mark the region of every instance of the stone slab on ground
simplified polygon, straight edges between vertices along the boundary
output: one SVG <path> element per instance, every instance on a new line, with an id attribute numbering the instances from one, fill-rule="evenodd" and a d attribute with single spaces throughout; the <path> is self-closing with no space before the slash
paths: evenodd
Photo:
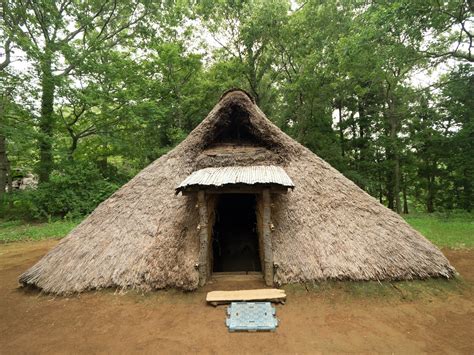
<path id="1" fill-rule="evenodd" d="M 232 302 L 230 306 L 227 309 L 228 318 L 226 320 L 226 324 L 230 332 L 243 331 L 251 332 L 264 331 L 274 331 L 278 325 L 278 320 L 275 315 L 277 310 L 272 306 L 270 302 Z"/>

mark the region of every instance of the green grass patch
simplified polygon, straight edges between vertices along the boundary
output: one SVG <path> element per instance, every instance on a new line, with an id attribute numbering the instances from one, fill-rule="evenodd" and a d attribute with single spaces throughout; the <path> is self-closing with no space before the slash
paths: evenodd
<path id="1" fill-rule="evenodd" d="M 456 249 L 469 248 L 474 248 L 474 214 L 445 215 L 433 214 L 417 214 L 415 215 L 408 215 L 404 216 L 405 220 L 414 228 L 439 247 L 447 247 Z"/>
<path id="2" fill-rule="evenodd" d="M 65 236 L 76 226 L 80 223 L 80 220 L 62 220 L 46 223 L 27 223 L 23 221 L 16 220 L 2 221 L 0 219 L 0 243 L 4 243 L 18 241 L 34 240 L 53 239 L 61 238 Z"/>

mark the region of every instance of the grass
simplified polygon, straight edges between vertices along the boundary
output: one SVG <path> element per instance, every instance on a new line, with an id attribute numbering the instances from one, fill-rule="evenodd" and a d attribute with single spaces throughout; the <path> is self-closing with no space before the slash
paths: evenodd
<path id="1" fill-rule="evenodd" d="M 61 238 L 68 234 L 74 227 L 80 223 L 80 220 L 62 220 L 46 223 L 28 223 L 20 220 L 0 221 L 0 243 L 4 243 L 18 241 L 34 240 L 53 239 Z"/>
<path id="2" fill-rule="evenodd" d="M 455 214 L 447 216 L 439 215 L 417 214 L 413 215 L 408 215 L 403 218 L 414 228 L 439 247 L 446 247 L 456 249 L 465 249 L 474 248 L 474 215 L 470 214 Z"/>

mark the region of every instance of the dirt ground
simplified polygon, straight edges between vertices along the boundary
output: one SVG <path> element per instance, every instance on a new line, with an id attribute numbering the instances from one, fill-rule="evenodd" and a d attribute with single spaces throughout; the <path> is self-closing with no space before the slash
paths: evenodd
<path id="1" fill-rule="evenodd" d="M 182 293 L 174 290 L 153 292 L 144 295 L 131 292 L 123 294 L 110 291 L 94 292 L 72 297 L 54 297 L 18 288 L 17 277 L 56 244 L 55 240 L 0 245 L 0 354 L 34 353 L 121 353 L 139 352 L 154 353 L 289 353 L 366 352 L 403 353 L 435 352 L 440 353 L 474 353 L 474 251 L 443 250 L 465 280 L 462 290 L 412 298 L 391 296 L 354 296 L 337 289 L 327 292 L 308 292 L 302 287 L 288 289 L 288 303 L 277 306 L 277 315 L 281 322 L 275 333 L 229 333 L 224 324 L 226 306 L 209 307 L 204 302 L 206 291 L 216 289 L 257 288 L 262 285 L 257 281 L 218 280 L 198 292 Z"/>

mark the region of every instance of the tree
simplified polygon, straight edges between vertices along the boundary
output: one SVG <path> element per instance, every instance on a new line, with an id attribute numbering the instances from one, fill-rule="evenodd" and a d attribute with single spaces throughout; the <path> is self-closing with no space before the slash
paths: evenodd
<path id="1" fill-rule="evenodd" d="M 2 198 L 7 186 L 8 173 L 9 169 L 9 163 L 7 154 L 6 139 L 4 129 L 5 121 L 6 107 L 8 103 L 8 93 L 3 89 L 0 95 L 0 164 L 0 202 Z M 9 38 L 4 39 L 0 37 L 3 41 L 4 45 L 3 44 L 4 59 L 0 63 L 0 78 L 2 78 L 2 82 L 4 81 L 5 71 L 10 62 L 11 54 L 11 47 L 10 49 L 11 42 Z"/>
<path id="2" fill-rule="evenodd" d="M 14 170 L 20 170 L 25 173 L 29 172 L 24 169 L 28 161 L 34 161 L 35 157 L 31 150 L 31 146 L 30 142 L 36 138 L 36 133 L 32 124 L 32 116 L 29 111 L 31 108 L 25 85 L 27 81 L 27 74 L 21 75 L 13 75 L 5 69 L 0 75 L 0 80 L 2 85 L 0 95 L 0 196 L 3 195 L 7 187 L 9 192 L 11 192 L 12 177 Z"/>
<path id="3" fill-rule="evenodd" d="M 53 166 L 53 154 L 52 150 L 54 130 L 56 123 L 54 108 L 57 87 L 65 81 L 68 76 L 76 70 L 94 53 L 115 47 L 121 40 L 130 36 L 147 14 L 147 7 L 139 1 L 93 1 L 82 3 L 78 3 L 66 0 L 60 1 L 47 0 L 35 1 L 13 0 L 15 1 L 2 1 L 2 5 L 7 34 L 32 62 L 39 76 L 41 91 L 41 102 L 38 126 L 40 133 L 38 137 L 39 159 L 37 171 L 41 182 L 47 181 Z"/>
<path id="4" fill-rule="evenodd" d="M 246 80 L 245 87 L 254 97 L 257 103 L 268 112 L 272 110 L 268 104 L 271 98 L 272 86 L 275 82 L 278 72 L 274 70 L 275 56 L 274 46 L 280 30 L 287 20 L 287 15 L 290 5 L 288 1 L 281 0 L 277 1 L 268 1 L 227 0 L 214 2 L 202 2 L 198 8 L 199 13 L 201 14 L 205 24 L 213 36 L 215 41 L 219 43 L 222 48 L 216 53 L 219 61 L 231 60 L 235 68 Z"/>
<path id="5" fill-rule="evenodd" d="M 439 105 L 440 114 L 444 117 L 443 126 L 444 133 L 448 139 L 443 157 L 443 163 L 446 171 L 447 189 L 450 193 L 445 198 L 444 204 L 453 207 L 471 211 L 473 206 L 474 192 L 473 186 L 474 182 L 474 121 L 473 117 L 474 107 L 474 71 L 472 66 L 468 65 L 459 65 L 456 69 L 442 78 L 443 85 L 442 94 Z"/>
<path id="6" fill-rule="evenodd" d="M 444 60 L 448 58 L 463 61 L 474 62 L 473 52 L 474 20 L 473 16 L 474 6 L 471 0 L 463 0 L 445 1 L 435 0 L 437 1 L 417 2 L 407 2 L 405 6 L 407 10 L 404 14 L 407 18 L 411 18 L 413 27 L 424 27 L 430 35 L 431 39 L 427 49 L 420 51 L 424 54 L 435 61 Z"/>

